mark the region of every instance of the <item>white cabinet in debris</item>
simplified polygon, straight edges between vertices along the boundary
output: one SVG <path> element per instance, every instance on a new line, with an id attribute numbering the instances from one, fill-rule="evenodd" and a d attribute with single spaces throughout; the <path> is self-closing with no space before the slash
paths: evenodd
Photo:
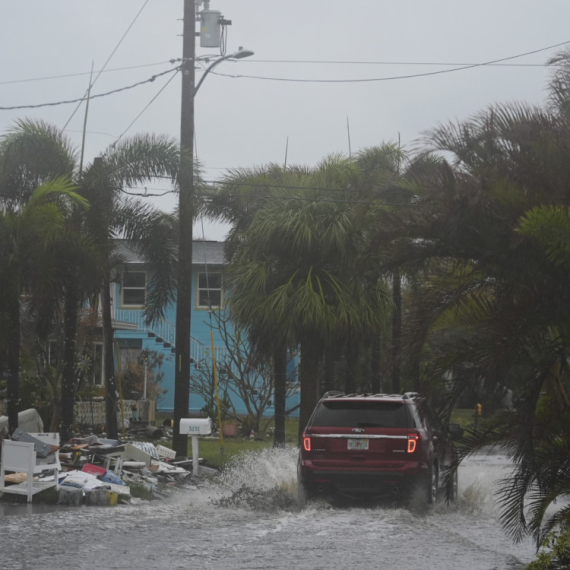
<path id="1" fill-rule="evenodd" d="M 199 471 L 199 447 L 198 436 L 210 435 L 212 432 L 212 422 L 210 418 L 193 418 L 189 419 L 180 419 L 180 434 L 192 435 L 192 448 L 193 470 L 193 475 L 198 475 Z"/>
<path id="2" fill-rule="evenodd" d="M 59 488 L 59 472 L 61 468 L 57 450 L 43 458 L 38 458 L 33 443 L 5 440 L 2 443 L 2 450 L 0 468 L 0 494 L 7 493 L 26 495 L 28 503 L 32 501 L 32 495 L 51 487 Z M 25 480 L 21 483 L 5 486 L 5 480 L 6 472 L 20 473 L 25 474 Z M 59 445 L 59 434 L 33 434 L 34 437 L 55 447 Z M 45 472 L 52 472 L 52 476 L 44 480 L 34 481 L 34 476 Z"/>

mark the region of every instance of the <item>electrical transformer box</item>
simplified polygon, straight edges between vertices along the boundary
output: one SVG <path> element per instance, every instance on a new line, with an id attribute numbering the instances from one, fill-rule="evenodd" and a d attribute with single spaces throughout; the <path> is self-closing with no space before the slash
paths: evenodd
<path id="1" fill-rule="evenodd" d="M 200 46 L 207 48 L 219 48 L 221 45 L 221 26 L 222 16 L 221 12 L 213 10 L 204 10 L 200 12 L 201 29 L 200 32 Z"/>

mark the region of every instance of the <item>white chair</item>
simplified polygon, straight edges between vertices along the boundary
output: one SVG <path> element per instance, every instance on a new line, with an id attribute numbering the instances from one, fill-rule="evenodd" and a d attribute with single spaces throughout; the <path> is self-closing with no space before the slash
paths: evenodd
<path id="1" fill-rule="evenodd" d="M 9 493 L 27 495 L 27 501 L 32 502 L 32 495 L 54 486 L 59 491 L 59 472 L 61 468 L 57 451 L 44 458 L 37 458 L 33 443 L 19 442 L 5 439 L 2 443 L 2 451 L 0 467 L 0 494 Z M 5 486 L 5 471 L 20 473 L 26 473 L 26 481 L 18 484 Z M 59 441 L 58 434 L 32 434 L 37 438 L 56 446 Z M 53 471 L 53 480 L 43 481 L 34 481 L 34 476 L 46 472 Z"/>
<path id="2" fill-rule="evenodd" d="M 62 470 L 59 458 L 59 452 L 55 451 L 44 458 L 40 457 L 36 457 L 36 465 L 34 473 L 40 473 L 57 468 L 58 472 Z M 49 432 L 45 433 L 30 433 L 29 435 L 37 439 L 54 447 L 59 448 L 59 444 L 60 440 L 59 433 L 53 432 Z"/>

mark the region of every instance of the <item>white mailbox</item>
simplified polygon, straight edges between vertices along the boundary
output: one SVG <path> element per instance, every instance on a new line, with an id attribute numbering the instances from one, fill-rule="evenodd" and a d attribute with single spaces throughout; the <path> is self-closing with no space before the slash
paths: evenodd
<path id="1" fill-rule="evenodd" d="M 180 419 L 180 434 L 190 435 L 194 436 L 209 435 L 212 433 L 212 420 L 209 418 L 193 418 L 189 419 Z"/>
<path id="2" fill-rule="evenodd" d="M 210 418 L 195 418 L 193 419 L 181 419 L 179 426 L 179 434 L 192 435 L 192 449 L 193 469 L 193 473 L 196 477 L 199 473 L 199 440 L 198 436 L 205 435 L 210 435 L 212 432 L 212 422 Z"/>

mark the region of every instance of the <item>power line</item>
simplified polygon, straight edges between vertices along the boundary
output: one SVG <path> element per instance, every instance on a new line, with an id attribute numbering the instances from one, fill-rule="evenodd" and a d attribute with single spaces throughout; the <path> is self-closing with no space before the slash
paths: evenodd
<path id="1" fill-rule="evenodd" d="M 14 84 L 21 83 L 67 78 L 90 75 L 91 72 L 80 72 L 76 73 L 66 74 L 52 76 L 48 76 L 16 80 L 0 81 L 0 85 Z M 98 74 L 137 69 L 158 66 L 168 64 L 166 63 L 174 64 L 176 60 L 174 58 L 170 60 L 154 63 L 110 69 L 107 70 L 103 69 L 93 72 Z"/>
<path id="2" fill-rule="evenodd" d="M 87 95 L 100 76 L 128 34 L 138 18 L 150 0 L 145 0 L 143 5 L 138 12 L 110 55 L 104 64 L 101 70 L 93 81 L 89 86 L 85 93 Z M 84 101 L 86 97 L 85 96 L 81 101 L 80 99 L 77 106 L 65 124 L 62 130 L 65 130 L 79 108 L 83 99 Z"/>
<path id="3" fill-rule="evenodd" d="M 483 64 L 475 64 L 471 62 L 420 62 L 398 61 L 361 61 L 339 60 L 273 60 L 253 59 L 249 58 L 243 61 L 250 64 L 261 63 L 307 64 L 324 65 L 395 65 L 418 66 L 460 66 L 481 65 Z M 538 63 L 534 64 L 530 63 L 489 63 L 488 66 L 505 67 L 548 67 L 547 63 Z"/>
<path id="4" fill-rule="evenodd" d="M 248 198 L 275 199 L 286 200 L 307 201 L 317 203 L 338 203 L 349 204 L 370 205 L 371 203 L 382 206 L 392 206 L 397 207 L 401 206 L 414 207 L 419 205 L 419 203 L 409 203 L 411 202 L 399 203 L 379 202 L 376 200 L 364 201 L 360 200 L 356 200 L 325 198 L 315 198 L 296 196 L 283 196 L 271 194 L 272 195 L 249 195 L 245 196 L 241 195 L 235 195 L 235 197 Z M 207 195 L 206 198 L 210 198 Z"/>
<path id="5" fill-rule="evenodd" d="M 116 139 L 117 137 L 116 135 L 104 132 L 96 131 L 89 131 L 89 130 L 85 132 L 88 134 L 97 134 L 107 136 Z M 66 132 L 79 133 L 83 133 L 83 131 L 81 130 L 73 130 L 67 129 Z"/>
<path id="6" fill-rule="evenodd" d="M 516 55 L 477 64 L 468 64 L 450 69 L 417 74 L 376 78 L 354 79 L 301 79 L 227 74 L 213 71 L 211 73 L 221 76 L 233 78 L 244 78 L 288 82 L 321 83 L 350 83 L 375 82 L 431 76 L 481 67 L 497 65 L 502 62 L 546 51 L 569 44 L 570 40 L 561 43 Z M 0 110 L 12 110 L 43 107 L 59 105 L 85 101 L 88 98 L 86 96 L 77 99 L 34 105 L 27 105 L 7 107 L 0 107 Z M 135 87 L 145 83 L 154 81 L 157 78 L 171 72 L 180 70 L 180 66 L 173 69 L 153 76 L 149 79 L 124 88 L 117 89 L 103 94 L 92 95 L 91 98 L 102 97 Z M 426 65 L 451 65 L 453 64 L 436 63 L 432 64 L 424 63 Z M 387 64 L 398 64 L 398 62 L 377 62 Z M 104 67 L 99 73 L 93 83 L 94 84 L 96 80 L 104 70 Z M 0 82 L 0 84 L 11 83 L 9 82 Z M 413 63 L 407 63 L 410 65 L 417 65 Z M 540 65 L 538 64 L 525 64 L 528 65 Z M 345 62 L 348 63 L 359 63 L 357 62 Z M 121 68 L 123 69 L 133 69 L 132 68 Z M 339 62 L 329 62 L 332 63 L 341 63 Z"/>
<path id="7" fill-rule="evenodd" d="M 227 181 L 213 180 L 202 180 L 203 183 L 212 187 L 219 185 L 223 186 L 228 185 L 238 187 L 258 188 L 284 190 L 309 190 L 333 192 L 338 192 L 347 194 L 352 193 L 362 193 L 362 191 L 358 191 L 347 189 L 329 187 L 311 186 L 266 184 L 244 183 L 239 183 Z M 243 198 L 258 197 L 271 197 L 275 195 L 232 194 L 234 195 L 226 195 L 223 197 L 239 197 Z M 144 186 L 144 190 L 151 190 L 162 191 L 162 188 L 148 187 Z M 383 195 L 395 195 L 401 192 L 391 191 L 389 192 L 383 192 Z M 170 177 L 161 176 L 157 176 L 153 178 L 167 179 L 171 181 Z M 166 193 L 178 192 L 178 190 L 168 190 Z M 144 195 L 136 193 L 132 195 Z M 308 200 L 312 200 L 312 198 L 305 198 Z M 287 197 L 279 196 L 286 199 Z"/>
<path id="8" fill-rule="evenodd" d="M 360 83 L 390 81 L 438 75 L 451 73 L 479 67 L 489 66 L 514 59 L 531 55 L 549 50 L 569 44 L 570 40 L 561 43 L 516 55 L 489 61 L 483 63 L 464 65 L 450 69 L 439 70 L 425 73 L 376 78 L 354 79 L 305 79 L 285 78 L 261 76 L 241 75 L 236 75 L 228 74 L 212 71 L 211 73 L 221 76 L 233 78 L 242 78 L 263 80 L 285 82 L 312 83 Z"/>
<path id="9" fill-rule="evenodd" d="M 326 188 L 315 186 L 299 186 L 280 184 L 250 183 L 243 182 L 243 183 L 231 181 L 217 180 L 211 180 L 203 179 L 202 182 L 209 185 L 214 186 L 218 185 L 227 186 L 274 189 L 312 190 L 324 190 L 340 192 L 345 192 L 348 190 L 340 188 Z M 170 177 L 160 175 L 155 177 L 158 179 L 166 179 L 170 180 Z"/>
<path id="10" fill-rule="evenodd" d="M 346 204 L 369 205 L 373 203 L 376 205 L 398 207 L 404 206 L 409 207 L 420 205 L 417 203 L 409 203 L 411 202 L 400 203 L 380 202 L 376 200 L 365 201 L 361 200 L 340 199 L 326 198 L 316 198 L 297 196 L 285 196 L 272 194 L 270 195 L 257 195 L 251 194 L 247 195 L 239 194 L 224 197 L 228 198 L 243 198 L 241 199 L 255 198 L 268 200 L 271 199 L 305 201 L 317 203 L 339 203 Z M 178 193 L 178 189 L 169 190 L 156 194 L 130 192 L 121 188 L 121 192 L 129 196 L 135 196 L 147 198 L 154 197 L 161 197 L 168 194 Z M 328 190 L 335 191 L 338 189 L 330 188 L 320 188 L 320 190 Z M 206 195 L 204 198 L 211 199 L 211 197 Z M 295 187 L 280 187 L 283 188 L 297 188 Z M 307 189 L 304 186 L 299 188 Z"/>
<path id="11" fill-rule="evenodd" d="M 266 184 L 244 183 L 216 180 L 203 180 L 202 182 L 213 187 L 218 185 L 225 186 L 229 186 L 255 188 L 286 190 L 310 190 L 346 193 L 357 192 L 353 190 L 338 188 L 314 186 L 289 185 L 283 184 Z M 255 197 L 263 197 L 263 195 L 243 194 L 235 194 L 228 197 L 240 197 L 244 198 Z M 399 194 L 399 192 L 393 191 L 388 192 L 384 192 L 383 195 L 392 195 Z M 168 177 L 162 176 L 158 176 L 154 178 L 171 179 Z M 159 188 L 149 188 L 155 190 L 163 190 Z M 177 190 L 169 191 L 170 192 L 177 192 Z M 311 200 L 311 198 L 306 199 Z"/>
<path id="12" fill-rule="evenodd" d="M 224 186 L 247 187 L 254 188 L 277 189 L 305 190 L 326 191 L 348 193 L 356 191 L 349 189 L 314 186 L 301 186 L 280 184 L 246 183 L 242 183 L 229 181 L 213 180 L 209 181 L 204 179 L 203 182 L 212 186 L 220 185 Z M 400 193 L 391 191 L 392 192 L 384 192 L 385 195 Z M 251 195 L 243 195 L 247 197 Z"/>
<path id="13" fill-rule="evenodd" d="M 211 180 L 202 181 L 213 186 L 217 185 L 241 187 L 259 188 L 276 189 L 308 190 L 323 190 L 341 192 L 347 192 L 347 190 L 339 188 L 326 188 L 314 186 L 302 186 L 286 185 L 255 183 L 238 183 L 229 181 Z"/>
<path id="14" fill-rule="evenodd" d="M 271 60 L 253 59 L 249 58 L 242 61 L 245 63 L 273 63 L 296 64 L 351 65 L 395 65 L 418 66 L 461 66 L 476 65 L 471 63 L 459 62 L 452 63 L 448 62 L 413 62 L 391 61 L 345 61 L 323 60 Z M 90 75 L 90 72 L 77 72 L 66 74 L 4 81 L 0 81 L 0 85 L 4 85 L 51 80 L 84 76 Z M 94 73 L 107 73 L 159 66 L 169 63 L 174 64 L 177 59 L 171 59 L 160 62 L 108 69 L 103 69 L 95 71 Z M 499 64 L 486 64 L 490 67 L 548 67 L 548 64 L 526 64 L 522 63 L 514 64 Z"/>
<path id="15" fill-rule="evenodd" d="M 276 189 L 308 190 L 322 190 L 340 192 L 347 192 L 348 190 L 340 188 L 325 188 L 317 186 L 309 186 L 278 184 L 252 183 L 217 180 L 212 180 L 202 179 L 202 183 L 213 186 L 220 185 L 225 186 L 246 187 L 253 188 Z M 161 179 L 171 180 L 168 176 L 159 175 L 154 178 Z"/>
<path id="16" fill-rule="evenodd" d="M 148 198 L 149 197 L 161 197 L 173 193 L 178 193 L 178 190 L 167 190 L 157 194 L 151 194 L 146 191 L 149 190 L 160 190 L 156 189 L 144 187 L 145 193 L 128 192 L 127 190 L 121 189 L 121 192 L 127 195 L 132 196 L 136 196 Z"/>
<path id="17" fill-rule="evenodd" d="M 125 87 L 120 88 L 107 92 L 99 94 L 91 95 L 90 99 L 98 98 L 108 96 L 120 92 L 132 89 L 141 85 L 154 82 L 158 78 L 167 74 L 179 71 L 180 70 L 180 66 L 173 69 L 154 75 L 150 78 Z M 45 103 L 33 105 L 26 105 L 6 107 L 0 107 L 0 110 L 12 110 L 23 109 L 38 108 L 50 106 L 55 106 L 85 101 L 87 96 L 80 98 L 71 100 L 67 100 L 49 103 Z"/>
<path id="18" fill-rule="evenodd" d="M 116 144 L 126 133 L 137 121 L 150 106 L 166 88 L 172 81 L 176 77 L 176 73 L 172 75 L 172 76 L 158 92 L 149 102 L 136 117 L 128 126 L 117 138 L 113 144 Z M 175 71 L 177 71 L 181 68 L 179 68 Z"/>

